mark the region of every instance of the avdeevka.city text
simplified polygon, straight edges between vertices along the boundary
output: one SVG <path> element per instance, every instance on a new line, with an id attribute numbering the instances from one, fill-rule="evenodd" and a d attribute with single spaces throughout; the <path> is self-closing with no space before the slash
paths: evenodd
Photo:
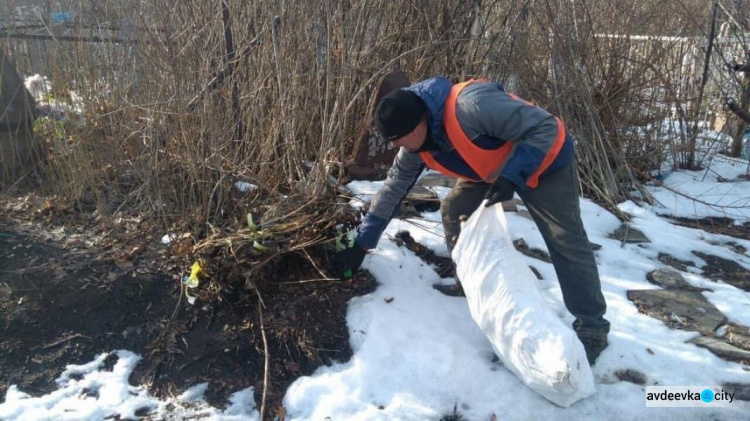
<path id="1" fill-rule="evenodd" d="M 688 400 L 709 402 L 714 401 L 727 401 L 732 404 L 735 394 L 724 390 L 717 392 L 710 391 L 710 389 L 704 389 L 706 390 L 693 392 L 689 390 L 681 392 L 669 392 L 665 390 L 659 393 L 651 392 L 647 393 L 647 401 L 658 401 L 660 400 L 665 401 L 690 401 Z M 713 394 L 712 398 L 705 396 L 706 392 L 710 392 Z"/>

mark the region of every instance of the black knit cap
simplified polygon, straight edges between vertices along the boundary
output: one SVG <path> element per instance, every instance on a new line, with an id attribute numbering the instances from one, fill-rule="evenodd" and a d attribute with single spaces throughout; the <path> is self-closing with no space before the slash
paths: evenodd
<path id="1" fill-rule="evenodd" d="M 391 141 L 398 139 L 413 131 L 420 122 L 426 111 L 424 103 L 417 95 L 412 92 L 401 89 L 397 89 L 384 96 L 380 102 L 375 112 L 374 122 L 379 132 L 386 140 Z"/>

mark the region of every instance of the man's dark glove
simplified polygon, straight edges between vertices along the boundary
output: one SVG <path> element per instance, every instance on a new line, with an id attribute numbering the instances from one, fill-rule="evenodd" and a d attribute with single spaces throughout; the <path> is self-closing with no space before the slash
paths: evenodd
<path id="1" fill-rule="evenodd" d="M 337 253 L 335 260 L 335 275 L 342 279 L 351 279 L 360 267 L 366 254 L 366 250 L 358 245 L 354 244 L 351 246 Z"/>
<path id="2" fill-rule="evenodd" d="M 507 201 L 513 198 L 515 186 L 512 182 L 499 176 L 496 181 L 492 184 L 486 193 L 485 198 L 487 201 L 485 206 L 489 207 L 499 202 Z"/>

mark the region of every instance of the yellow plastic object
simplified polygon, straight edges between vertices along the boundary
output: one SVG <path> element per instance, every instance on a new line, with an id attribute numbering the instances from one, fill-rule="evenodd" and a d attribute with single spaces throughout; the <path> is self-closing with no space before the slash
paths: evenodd
<path id="1" fill-rule="evenodd" d="M 189 276 L 184 276 L 182 280 L 183 288 L 186 297 L 190 305 L 195 304 L 196 296 L 190 295 L 189 289 L 198 287 L 200 283 L 199 277 L 202 273 L 202 269 L 199 262 L 195 261 L 191 267 L 191 272 Z"/>
<path id="2" fill-rule="evenodd" d="M 193 264 L 191 268 L 191 272 L 186 284 L 188 288 L 196 288 L 199 284 L 199 276 L 202 271 L 200 264 L 196 260 Z"/>

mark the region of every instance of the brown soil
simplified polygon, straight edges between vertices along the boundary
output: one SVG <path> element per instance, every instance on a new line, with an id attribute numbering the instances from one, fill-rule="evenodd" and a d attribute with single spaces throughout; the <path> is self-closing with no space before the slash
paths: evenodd
<path id="1" fill-rule="evenodd" d="M 437 256 L 433 251 L 414 240 L 407 230 L 398 232 L 395 236 L 398 245 L 405 247 L 416 255 L 425 262 L 432 265 L 438 275 L 442 278 L 456 278 L 455 266 L 451 258 L 447 257 Z M 551 264 L 551 259 L 545 251 L 528 247 L 523 239 L 519 239 L 512 242 L 517 250 L 526 255 Z M 534 266 L 529 266 L 537 279 L 542 280 L 543 278 L 540 272 Z"/>
<path id="2" fill-rule="evenodd" d="M 633 369 L 621 369 L 614 372 L 615 376 L 621 381 L 629 382 L 634 384 L 641 385 L 645 385 L 647 381 L 647 376 L 640 371 Z"/>
<path id="3" fill-rule="evenodd" d="M 663 263 L 672 267 L 680 271 L 686 272 L 688 267 L 693 267 L 695 266 L 694 262 L 690 261 L 681 260 L 670 255 L 669 254 L 660 252 L 658 255 L 658 260 Z"/>
<path id="4" fill-rule="evenodd" d="M 232 392 L 255 385 L 256 401 L 260 405 L 264 384 L 265 354 L 257 293 L 242 288 L 221 290 L 205 302 L 200 297 L 193 307 L 181 298 L 180 278 L 188 269 L 184 267 L 163 268 L 156 265 L 167 247 L 141 229 L 142 244 L 124 247 L 125 255 L 100 241 L 107 232 L 86 231 L 78 225 L 68 228 L 48 222 L 23 221 L 6 210 L 0 213 L 0 373 L 0 397 L 13 384 L 31 395 L 45 394 L 56 388 L 54 381 L 68 365 L 88 362 L 100 353 L 120 349 L 132 350 L 144 357 L 129 380 L 133 384 L 145 384 L 157 397 L 175 394 L 201 382 L 208 382 L 207 401 L 221 407 Z M 301 375 L 309 375 L 320 365 L 349 359 L 351 355 L 345 318 L 347 303 L 351 297 L 374 291 L 375 281 L 365 273 L 353 281 L 302 281 L 321 278 L 308 257 L 289 254 L 263 272 L 267 278 L 260 291 L 265 307 L 262 312 L 269 350 L 268 412 L 281 411 L 280 402 L 288 385 Z"/>
<path id="5" fill-rule="evenodd" d="M 730 218 L 714 217 L 708 217 L 700 219 L 694 219 L 678 217 L 674 217 L 669 215 L 659 215 L 665 218 L 671 220 L 677 225 L 699 229 L 716 234 L 721 234 L 747 240 L 750 240 L 750 222 L 740 225 L 735 225 L 734 220 Z M 747 251 L 740 248 L 738 252 L 743 253 Z M 728 245 L 733 246 L 729 242 Z"/>
<path id="6" fill-rule="evenodd" d="M 697 256 L 706 261 L 706 265 L 702 267 L 702 275 L 707 278 L 717 281 L 721 281 L 734 286 L 745 291 L 750 292 L 750 271 L 736 262 L 722 258 L 718 256 L 703 253 L 696 251 L 691 252 Z"/>
<path id="7" fill-rule="evenodd" d="M 322 364 L 348 360 L 351 355 L 345 318 L 349 298 L 371 292 L 377 286 L 373 278 L 362 271 L 354 281 L 317 281 L 321 275 L 311 263 L 328 261 L 324 250 L 311 250 L 312 256 L 289 254 L 265 268 L 262 282 L 255 283 L 265 304 L 260 313 L 257 291 L 240 287 L 212 289 L 209 280 L 197 292 L 200 297 L 194 307 L 181 298 L 181 277 L 189 270 L 169 255 L 182 253 L 180 240 L 168 248 L 160 243 L 160 236 L 136 220 L 123 222 L 128 228 L 101 228 L 100 224 L 75 220 L 70 209 L 58 208 L 50 201 L 29 214 L 30 206 L 6 206 L 0 215 L 0 397 L 12 383 L 34 396 L 56 389 L 54 381 L 67 365 L 88 362 L 100 353 L 125 348 L 143 356 L 129 382 L 146 385 L 156 397 L 174 395 L 200 382 L 208 382 L 207 401 L 221 407 L 232 392 L 254 385 L 257 404 L 262 400 L 266 356 L 261 326 L 265 327 L 269 357 L 268 412 L 282 415 L 281 400 L 289 384 L 301 375 L 309 375 Z M 450 259 L 436 256 L 405 232 L 397 236 L 401 243 L 437 269 L 441 276 L 456 276 Z M 722 223 L 714 226 L 712 232 L 731 229 L 738 238 L 747 238 L 747 231 Z M 702 222 L 682 222 L 706 229 Z M 217 261 L 213 273 L 224 269 Z"/>
<path id="8" fill-rule="evenodd" d="M 416 255 L 425 262 L 432 265 L 438 275 L 442 278 L 451 277 L 455 278 L 455 267 L 452 262 L 451 258 L 447 257 L 438 256 L 431 250 L 415 240 L 407 230 L 398 232 L 395 236 L 397 245 L 405 247 Z"/>

